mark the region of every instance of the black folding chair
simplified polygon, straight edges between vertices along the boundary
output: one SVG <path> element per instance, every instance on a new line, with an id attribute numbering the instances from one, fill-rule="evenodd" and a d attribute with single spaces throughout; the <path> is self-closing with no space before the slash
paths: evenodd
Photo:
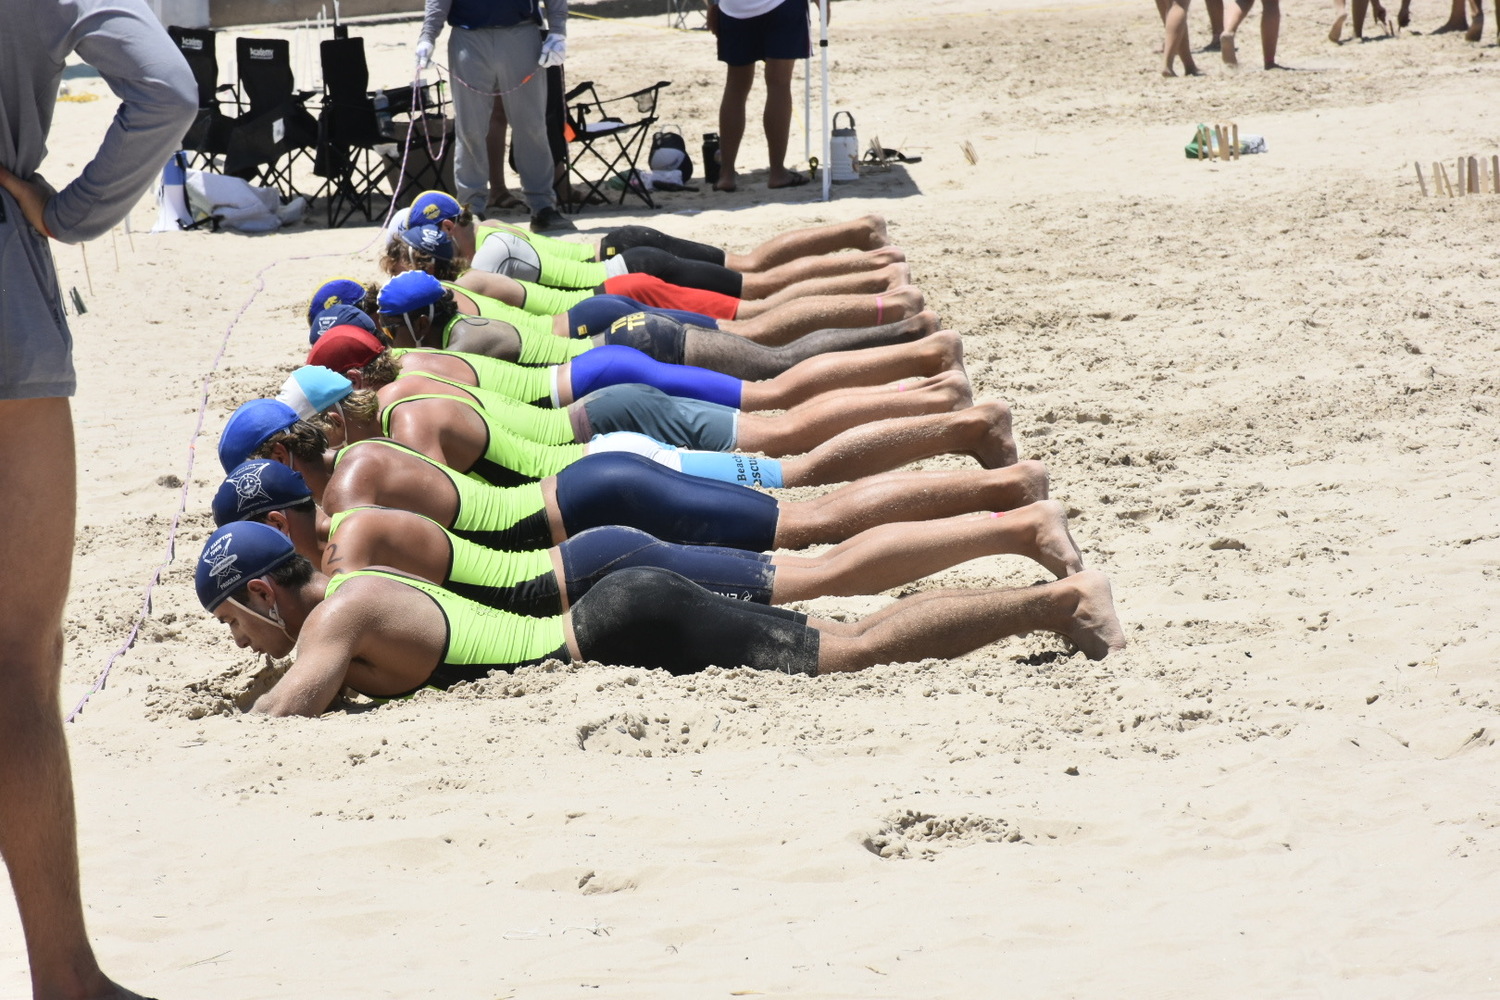
<path id="1" fill-rule="evenodd" d="M 649 128 L 657 121 L 656 111 L 660 91 L 671 83 L 664 81 L 618 97 L 600 98 L 592 81 L 584 81 L 565 94 L 570 126 L 568 176 L 586 189 L 585 198 L 564 206 L 575 213 L 589 200 L 609 200 L 605 187 L 619 175 L 624 181 L 617 203 L 623 205 L 627 196 L 633 193 L 652 209 L 656 207 L 650 191 L 637 178 Z"/>
<path id="2" fill-rule="evenodd" d="M 287 39 L 237 38 L 236 43 L 238 77 L 244 109 L 229 132 L 224 172 L 279 190 L 285 200 L 298 196 L 292 173 L 294 165 L 317 144 L 317 122 L 303 105 L 312 92 L 296 92 Z"/>
<path id="3" fill-rule="evenodd" d="M 367 92 L 369 76 L 362 37 L 326 39 L 319 44 L 325 91 L 319 120 L 314 173 L 327 179 L 320 193 L 327 196 L 328 226 L 339 227 L 359 211 L 367 222 L 375 219 L 374 202 L 384 176 L 383 161 L 375 147 L 388 141 L 382 132 L 374 101 Z"/>
<path id="4" fill-rule="evenodd" d="M 404 205 L 415 194 L 428 190 L 440 190 L 451 194 L 456 190 L 453 182 L 454 124 L 447 112 L 446 84 L 441 79 L 415 89 L 409 84 L 385 90 L 388 101 L 387 113 L 393 117 L 386 129 L 393 147 L 393 161 L 387 164 L 395 205 Z"/>
<path id="5" fill-rule="evenodd" d="M 181 148 L 189 152 L 189 165 L 198 169 L 215 169 L 216 159 L 227 154 L 227 139 L 235 119 L 222 113 L 220 95 L 227 92 L 234 96 L 235 89 L 232 84 L 218 85 L 219 70 L 216 52 L 216 33 L 211 30 L 167 26 L 168 33 L 183 55 L 194 75 L 199 95 L 199 108 L 197 116 L 183 139 Z"/>

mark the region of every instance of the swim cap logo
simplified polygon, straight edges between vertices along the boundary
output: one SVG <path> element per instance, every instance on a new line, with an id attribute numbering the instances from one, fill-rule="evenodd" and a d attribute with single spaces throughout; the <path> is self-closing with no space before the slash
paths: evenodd
<path id="1" fill-rule="evenodd" d="M 440 215 L 440 210 L 436 203 L 430 203 L 423 207 L 422 214 L 428 219 L 437 219 Z"/>
<path id="2" fill-rule="evenodd" d="M 264 485 L 262 475 L 264 466 L 255 466 L 232 478 L 231 483 L 242 507 L 249 502 L 260 499 L 270 500 L 271 496 Z"/>
<path id="3" fill-rule="evenodd" d="M 242 575 L 237 568 L 238 555 L 228 554 L 233 538 L 233 533 L 227 533 L 206 549 L 201 558 L 201 562 L 207 565 L 209 574 L 213 579 L 217 590 L 221 593 L 234 587 L 239 581 Z"/>

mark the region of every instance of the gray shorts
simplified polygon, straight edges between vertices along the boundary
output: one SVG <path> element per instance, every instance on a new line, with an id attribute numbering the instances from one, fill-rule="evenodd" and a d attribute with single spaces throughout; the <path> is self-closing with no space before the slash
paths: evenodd
<path id="1" fill-rule="evenodd" d="M 585 395 L 581 400 L 593 434 L 634 431 L 671 446 L 708 451 L 731 451 L 735 444 L 738 410 L 715 403 L 670 396 L 651 386 L 629 383 L 607 387 Z"/>
<path id="2" fill-rule="evenodd" d="M 73 396 L 77 385 L 71 354 L 72 340 L 62 308 L 62 301 L 48 241 L 32 229 L 9 194 L 0 189 L 0 399 L 16 399 Z"/>

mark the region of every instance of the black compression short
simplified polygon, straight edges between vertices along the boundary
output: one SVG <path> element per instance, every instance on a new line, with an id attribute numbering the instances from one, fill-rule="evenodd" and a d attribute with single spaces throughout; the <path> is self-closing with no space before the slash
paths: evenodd
<path id="1" fill-rule="evenodd" d="M 570 611 L 574 635 L 583 658 L 609 664 L 666 669 L 675 675 L 695 672 L 710 666 L 743 666 L 792 674 L 816 675 L 820 634 L 806 624 L 807 616 L 786 609 L 755 604 L 713 594 L 673 572 L 655 568 L 633 568 L 611 573 L 594 586 Z"/>
<path id="2" fill-rule="evenodd" d="M 639 247 L 654 247 L 682 259 L 724 265 L 727 257 L 726 252 L 718 247 L 670 236 L 650 227 L 630 225 L 611 230 L 600 242 L 598 257 L 603 261 L 628 249 Z"/>

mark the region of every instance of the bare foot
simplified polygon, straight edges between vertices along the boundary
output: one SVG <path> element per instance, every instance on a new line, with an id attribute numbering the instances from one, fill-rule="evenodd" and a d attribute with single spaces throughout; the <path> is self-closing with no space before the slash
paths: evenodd
<path id="1" fill-rule="evenodd" d="M 1220 35 L 1221 49 L 1221 57 L 1224 64 L 1233 67 L 1238 67 L 1235 45 L 1235 35 L 1228 33 Z"/>
<path id="2" fill-rule="evenodd" d="M 1340 44 L 1342 40 L 1342 31 L 1347 18 L 1347 14 L 1341 13 L 1336 16 L 1328 34 L 1329 41 L 1336 44 Z"/>
<path id="3" fill-rule="evenodd" d="M 938 330 L 921 341 L 922 345 L 935 353 L 935 362 L 938 371 L 955 371 L 966 375 L 962 337 L 955 331 L 949 330 Z"/>
<path id="4" fill-rule="evenodd" d="M 869 214 L 860 220 L 868 229 L 865 249 L 874 250 L 890 245 L 886 221 L 883 216 L 876 214 Z"/>
<path id="5" fill-rule="evenodd" d="M 1016 464 L 1018 453 L 1012 432 L 1010 407 L 1002 401 L 994 400 L 978 404 L 969 411 L 983 421 L 980 440 L 970 453 L 984 468 L 1001 468 Z"/>
<path id="6" fill-rule="evenodd" d="M 1175 78 L 1176 74 L 1173 70 L 1167 67 L 1164 67 L 1161 74 L 1163 78 Z"/>
<path id="7" fill-rule="evenodd" d="M 906 319 L 925 312 L 925 303 L 922 293 L 915 286 L 903 285 L 881 294 L 882 322 L 892 322 L 898 319 Z"/>
<path id="8" fill-rule="evenodd" d="M 1483 16 L 1482 10 L 1475 13 L 1470 26 L 1464 36 L 1466 41 L 1476 42 L 1481 39 L 1483 32 Z"/>
<path id="9" fill-rule="evenodd" d="M 910 285 L 910 266 L 903 260 L 885 265 L 881 270 L 887 274 L 887 290 L 893 290 Z"/>
<path id="10" fill-rule="evenodd" d="M 719 178 L 713 186 L 714 190 L 724 192 L 733 192 L 737 190 L 737 173 L 733 171 L 721 171 Z"/>
<path id="11" fill-rule="evenodd" d="M 944 392 L 950 400 L 950 410 L 955 411 L 970 408 L 973 404 L 972 386 L 967 375 L 963 372 L 949 370 L 930 377 L 928 384 Z"/>
<path id="12" fill-rule="evenodd" d="M 1458 19 L 1451 19 L 1445 24 L 1430 33 L 1435 35 L 1458 31 L 1467 31 L 1468 25 L 1466 17 Z"/>
<path id="13" fill-rule="evenodd" d="M 1084 568 L 1081 553 L 1069 532 L 1065 505 L 1055 500 L 1044 500 L 1015 511 L 1013 516 L 1029 513 L 1034 521 L 1034 538 L 1035 550 L 1030 556 L 1060 579 L 1081 572 Z"/>
<path id="14" fill-rule="evenodd" d="M 1396 23 L 1399 28 L 1405 28 L 1409 26 L 1410 18 L 1410 0 L 1403 0 L 1398 12 Z"/>
<path id="15" fill-rule="evenodd" d="M 1060 631 L 1092 660 L 1104 659 L 1109 653 L 1123 650 L 1126 646 L 1125 636 L 1115 610 L 1110 583 L 1104 574 L 1096 570 L 1087 570 L 1066 578 L 1065 582 L 1073 587 L 1076 601 L 1070 620 Z"/>
<path id="16" fill-rule="evenodd" d="M 1004 496 L 996 496 L 996 509 L 1007 509 L 1006 504 L 1010 505 L 1009 510 L 1047 499 L 1049 495 L 1049 478 L 1045 465 L 1037 460 L 1022 460 L 1007 468 L 1006 472 L 1011 474 L 1004 486 Z"/>
<path id="17" fill-rule="evenodd" d="M 875 266 L 883 266 L 893 263 L 907 262 L 907 258 L 904 252 L 899 246 L 889 245 L 865 253 Z"/>

